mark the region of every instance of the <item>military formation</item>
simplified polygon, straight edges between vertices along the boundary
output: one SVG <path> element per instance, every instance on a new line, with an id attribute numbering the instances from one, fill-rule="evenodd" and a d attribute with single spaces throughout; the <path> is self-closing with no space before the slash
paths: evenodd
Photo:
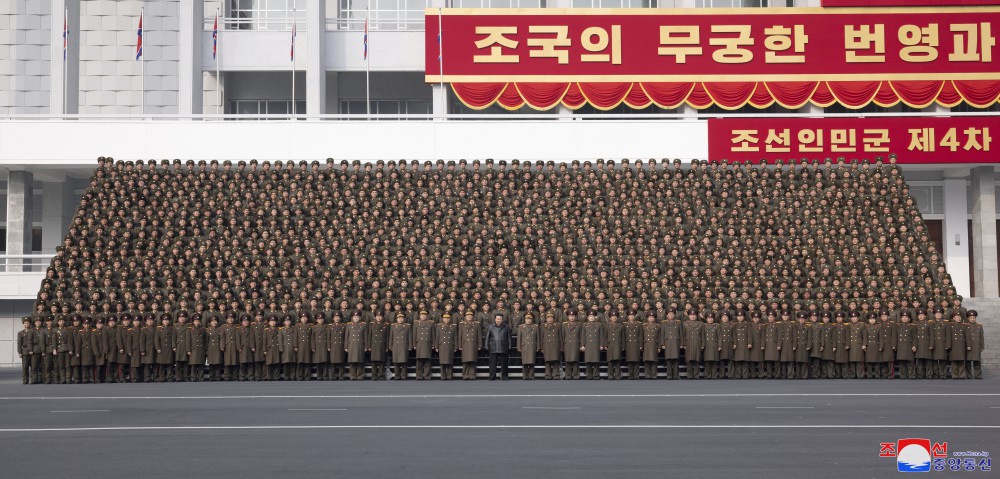
<path id="1" fill-rule="evenodd" d="M 300 380 L 476 378 L 477 366 L 490 364 L 490 379 L 506 379 L 512 366 L 528 381 L 538 372 L 546 379 L 763 378 L 979 378 L 983 335 L 975 311 L 966 311 L 895 162 L 795 161 L 768 166 L 698 162 L 682 167 L 679 161 L 516 162 L 275 162 L 123 162 L 102 158 L 41 286 L 35 306 L 17 340 L 26 382 L 48 383 L 231 380 Z"/>

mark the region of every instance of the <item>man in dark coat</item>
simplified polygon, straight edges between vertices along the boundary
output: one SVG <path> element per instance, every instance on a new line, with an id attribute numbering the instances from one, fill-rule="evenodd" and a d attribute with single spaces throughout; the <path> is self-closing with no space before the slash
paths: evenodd
<path id="1" fill-rule="evenodd" d="M 490 381 L 496 380 L 497 369 L 500 369 L 501 377 L 505 382 L 508 378 L 508 365 L 509 353 L 512 343 L 511 331 L 501 314 L 494 315 L 494 321 L 487 329 L 484 339 L 484 345 L 490 357 Z"/>

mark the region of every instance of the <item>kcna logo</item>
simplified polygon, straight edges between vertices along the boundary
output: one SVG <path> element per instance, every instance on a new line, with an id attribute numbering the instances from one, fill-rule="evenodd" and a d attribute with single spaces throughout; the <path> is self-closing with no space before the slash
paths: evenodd
<path id="1" fill-rule="evenodd" d="M 912 438 L 899 439 L 896 443 L 888 442 L 880 443 L 879 457 L 897 457 L 897 471 L 902 472 L 930 472 L 933 458 L 947 458 L 947 442 L 931 444 L 930 439 Z"/>

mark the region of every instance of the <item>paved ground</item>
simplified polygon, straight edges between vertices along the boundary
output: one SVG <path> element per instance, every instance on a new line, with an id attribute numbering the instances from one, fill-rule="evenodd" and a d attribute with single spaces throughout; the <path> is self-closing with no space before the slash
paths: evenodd
<path id="1" fill-rule="evenodd" d="M 695 381 L 606 381 L 346 382 L 208 383 L 47 386 L 20 385 L 19 371 L 0 369 L 0 477 L 297 477 L 357 475 L 361 477 L 525 477 L 566 478 L 611 477 L 741 477 L 849 478 L 897 476 L 894 458 L 878 458 L 879 444 L 910 436 L 948 442 L 949 451 L 985 451 L 1000 456 L 1000 380 L 994 373 L 980 381 L 925 380 Z"/>

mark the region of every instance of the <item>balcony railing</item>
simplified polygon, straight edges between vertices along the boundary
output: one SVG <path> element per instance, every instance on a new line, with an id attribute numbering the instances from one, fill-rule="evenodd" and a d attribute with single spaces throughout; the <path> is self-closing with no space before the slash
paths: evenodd
<path id="1" fill-rule="evenodd" d="M 0 255 L 0 274 L 6 273 L 43 272 L 47 269 L 54 255 L 50 254 L 22 254 L 20 255 L 13 254 L 9 255 Z"/>

